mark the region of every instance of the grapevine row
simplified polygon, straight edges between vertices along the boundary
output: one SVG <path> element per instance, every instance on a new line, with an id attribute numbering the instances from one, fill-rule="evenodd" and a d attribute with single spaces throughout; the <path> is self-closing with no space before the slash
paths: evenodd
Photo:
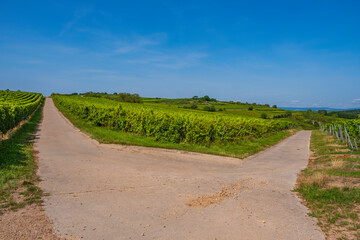
<path id="1" fill-rule="evenodd" d="M 238 142 L 249 136 L 257 138 L 261 137 L 267 134 L 290 128 L 293 125 L 287 121 L 276 120 L 250 119 L 242 118 L 231 116 L 223 116 L 215 115 L 164 109 L 139 104 L 121 103 L 111 100 L 88 97 L 55 95 L 53 99 L 56 105 L 59 105 L 68 110 L 76 116 L 89 122 L 93 125 L 133 133 L 144 136 L 153 137 L 159 141 L 178 143 L 184 143 L 207 144 L 217 142 Z"/>
<path id="2" fill-rule="evenodd" d="M 43 97 L 42 95 L 38 93 L 23 92 L 17 91 L 17 92 L 5 90 L 5 91 L 0 90 L 0 134 L 4 134 L 18 125 L 21 121 L 25 120 L 28 116 L 32 114 L 39 105 Z"/>
<path id="3" fill-rule="evenodd" d="M 321 127 L 322 130 L 327 132 L 337 137 L 338 140 L 349 145 L 350 148 L 358 150 L 358 147 L 359 149 L 358 143 L 360 143 L 360 119 L 355 119 L 351 120 L 341 120 L 331 123 L 326 124 L 322 126 Z"/>

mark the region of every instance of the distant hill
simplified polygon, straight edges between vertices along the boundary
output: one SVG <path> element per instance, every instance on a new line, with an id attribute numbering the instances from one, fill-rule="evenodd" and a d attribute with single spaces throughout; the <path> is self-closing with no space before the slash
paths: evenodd
<path id="1" fill-rule="evenodd" d="M 279 107 L 280 109 L 296 111 L 307 111 L 309 109 L 313 110 L 311 111 L 325 110 L 330 112 L 335 111 L 343 111 L 351 113 L 360 114 L 360 109 L 351 108 L 347 109 L 341 109 L 325 107 L 310 107 L 306 108 L 296 107 Z"/>
<path id="2" fill-rule="evenodd" d="M 356 114 L 360 114 L 360 109 L 355 109 L 351 110 L 344 110 L 343 112 Z"/>

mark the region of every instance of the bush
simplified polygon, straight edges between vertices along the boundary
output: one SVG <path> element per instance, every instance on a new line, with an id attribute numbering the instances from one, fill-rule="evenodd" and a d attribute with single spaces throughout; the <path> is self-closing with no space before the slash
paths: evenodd
<path id="1" fill-rule="evenodd" d="M 261 118 L 266 119 L 268 118 L 266 113 L 262 113 L 261 116 Z"/>
<path id="2" fill-rule="evenodd" d="M 205 106 L 203 109 L 204 111 L 215 112 L 216 110 L 214 106 L 212 105 L 210 106 Z"/>
<path id="3" fill-rule="evenodd" d="M 118 93 L 114 99 L 115 100 L 122 102 L 139 103 L 141 103 L 141 99 L 139 95 L 138 94 L 122 93 Z"/>
<path id="4" fill-rule="evenodd" d="M 199 107 L 195 104 L 191 104 L 190 108 L 193 109 L 197 109 Z"/>
<path id="5" fill-rule="evenodd" d="M 255 108 L 252 106 L 251 106 L 247 109 L 251 111 Z"/>

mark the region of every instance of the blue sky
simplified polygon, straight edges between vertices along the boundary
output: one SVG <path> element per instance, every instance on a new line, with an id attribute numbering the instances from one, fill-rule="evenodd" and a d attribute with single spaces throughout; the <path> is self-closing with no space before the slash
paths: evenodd
<path id="1" fill-rule="evenodd" d="M 292 107 L 334 107 L 339 108 L 360 107 L 360 1 L 168 1 L 0 1 L 0 89 L 5 89 L 41 92 L 46 95 L 55 92 L 65 93 L 90 91 L 138 93 L 142 96 L 176 98 L 209 95 L 218 99 L 274 104 Z"/>

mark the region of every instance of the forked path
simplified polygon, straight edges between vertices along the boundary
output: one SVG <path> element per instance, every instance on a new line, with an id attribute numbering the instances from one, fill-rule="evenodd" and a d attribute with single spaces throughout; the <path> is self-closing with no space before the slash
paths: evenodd
<path id="1" fill-rule="evenodd" d="M 41 186 L 45 192 L 51 193 L 45 199 L 45 209 L 55 228 L 62 236 L 87 239 L 179 239 L 224 240 L 235 239 L 250 240 L 299 239 L 304 240 L 311 239 L 318 240 L 325 239 L 315 220 L 307 215 L 307 210 L 293 192 L 297 173 L 306 166 L 308 160 L 310 131 L 302 131 L 266 151 L 244 160 L 171 150 L 100 144 L 83 134 L 69 123 L 56 109 L 51 99 L 47 99 L 44 111 L 44 118 L 39 128 L 36 148 L 39 152 L 39 174 L 42 179 Z"/>

